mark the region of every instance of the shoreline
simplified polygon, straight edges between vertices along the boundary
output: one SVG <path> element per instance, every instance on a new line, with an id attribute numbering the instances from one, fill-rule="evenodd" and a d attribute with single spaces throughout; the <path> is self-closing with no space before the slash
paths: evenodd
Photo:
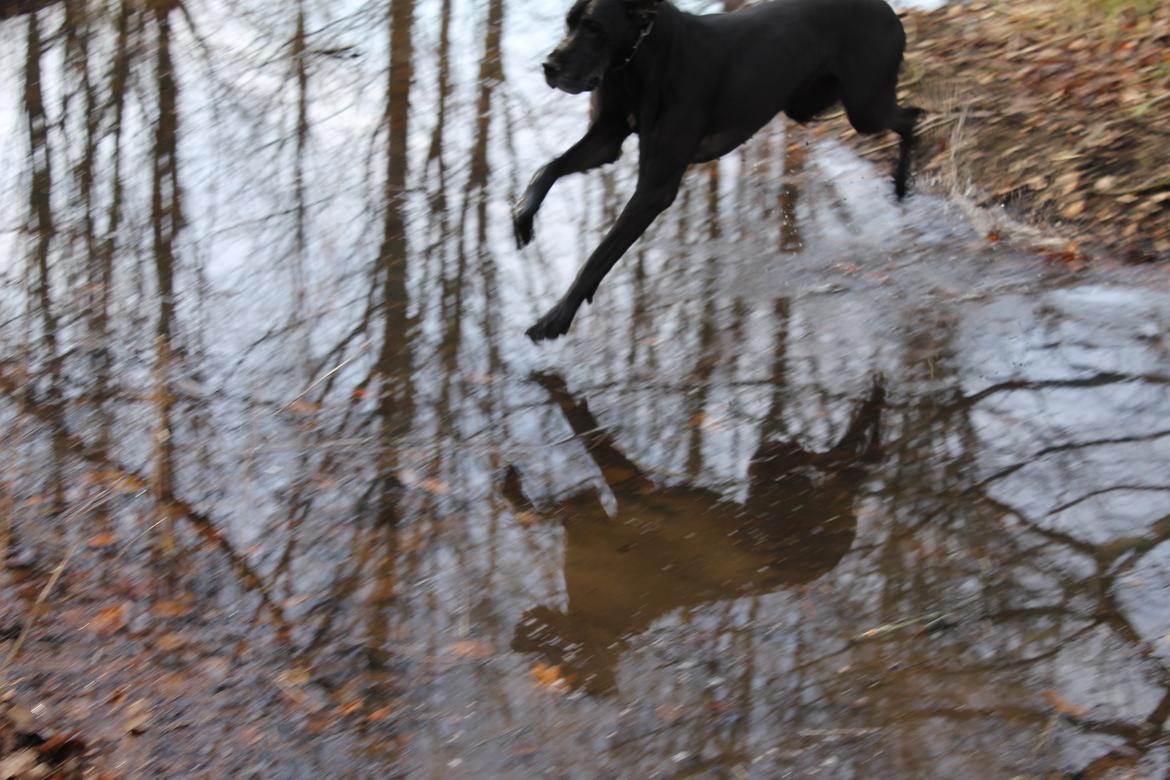
<path id="1" fill-rule="evenodd" d="M 1131 263 L 1170 263 L 1170 5 L 1142 13 L 1129 8 L 1113 13 L 1070 12 L 1061 0 L 1039 0 L 1027 3 L 983 2 L 900 12 L 909 39 L 899 90 L 900 102 L 925 107 L 913 169 L 916 187 L 946 192 L 974 217 L 990 241 L 1005 240 L 1026 245 L 1072 265 L 1107 256 Z M 844 136 L 870 160 L 885 162 L 892 142 L 886 135 L 870 140 L 853 134 L 843 116 L 834 116 L 822 125 Z"/>

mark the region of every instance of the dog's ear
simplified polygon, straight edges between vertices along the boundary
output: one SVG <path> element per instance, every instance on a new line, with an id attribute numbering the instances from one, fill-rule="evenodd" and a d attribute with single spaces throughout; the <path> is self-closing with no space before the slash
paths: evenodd
<path id="1" fill-rule="evenodd" d="M 657 11 L 658 7 L 662 0 L 625 0 L 626 9 L 629 14 L 638 18 L 643 19 L 653 18 Z"/>

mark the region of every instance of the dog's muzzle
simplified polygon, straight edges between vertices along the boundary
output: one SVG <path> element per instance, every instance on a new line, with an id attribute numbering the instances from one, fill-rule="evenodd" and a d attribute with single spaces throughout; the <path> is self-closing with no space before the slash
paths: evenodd
<path id="1" fill-rule="evenodd" d="M 546 82 L 551 88 L 558 89 L 570 94 L 577 94 L 595 89 L 600 85 L 603 79 L 600 74 L 595 74 L 583 79 L 576 77 L 568 77 L 561 66 L 551 56 L 542 65 Z"/>

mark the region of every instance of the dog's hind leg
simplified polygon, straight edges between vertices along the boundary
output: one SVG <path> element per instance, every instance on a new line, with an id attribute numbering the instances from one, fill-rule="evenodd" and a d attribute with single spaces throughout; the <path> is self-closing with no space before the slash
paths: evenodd
<path id="1" fill-rule="evenodd" d="M 838 102 L 840 98 L 838 81 L 831 75 L 824 75 L 811 80 L 799 88 L 789 100 L 783 112 L 791 119 L 799 123 L 806 123 Z"/>
<path id="2" fill-rule="evenodd" d="M 889 130 L 897 132 L 901 139 L 899 157 L 894 176 L 895 192 L 900 200 L 906 195 L 911 157 L 915 140 L 914 128 L 918 118 L 923 113 L 922 109 L 912 106 L 899 106 L 896 99 L 897 69 L 896 65 L 885 73 L 855 71 L 846 79 L 842 79 L 842 100 L 850 123 L 858 133 L 871 134 Z"/>
<path id="3" fill-rule="evenodd" d="M 911 161 L 916 140 L 914 129 L 917 122 L 924 110 L 915 106 L 906 106 L 897 108 L 898 113 L 893 128 L 900 136 L 899 157 L 895 170 L 894 178 L 896 195 L 901 200 L 906 193 Z"/>

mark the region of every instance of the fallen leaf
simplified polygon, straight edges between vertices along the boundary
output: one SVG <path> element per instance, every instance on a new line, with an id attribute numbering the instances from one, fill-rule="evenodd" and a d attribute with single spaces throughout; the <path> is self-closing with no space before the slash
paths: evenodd
<path id="1" fill-rule="evenodd" d="M 156 617 L 165 619 L 185 617 L 193 612 L 193 606 L 174 600 L 164 600 L 155 603 L 151 608 L 151 613 Z"/>
<path id="2" fill-rule="evenodd" d="M 26 776 L 32 769 L 38 765 L 38 755 L 35 750 L 28 748 L 13 753 L 0 761 L 0 778 L 20 778 Z"/>
<path id="3" fill-rule="evenodd" d="M 361 700 L 355 699 L 338 707 L 336 711 L 338 717 L 348 717 L 359 711 L 363 705 Z"/>
<path id="4" fill-rule="evenodd" d="M 102 608 L 90 623 L 91 627 L 101 635 L 113 635 L 125 628 L 129 619 L 130 610 L 126 602 Z"/>
<path id="5" fill-rule="evenodd" d="M 570 689 L 570 684 L 568 680 L 562 673 L 560 666 L 546 664 L 538 661 L 530 670 L 531 675 L 535 678 L 538 686 L 559 693 L 567 693 Z"/>
<path id="6" fill-rule="evenodd" d="M 156 641 L 156 646 L 165 652 L 176 652 L 186 646 L 187 642 L 185 638 L 180 634 L 176 632 L 169 632 L 158 637 Z"/>
<path id="7" fill-rule="evenodd" d="M 519 510 L 512 513 L 515 518 L 522 526 L 527 527 L 534 525 L 540 522 L 543 518 L 537 513 L 524 510 Z"/>
<path id="8" fill-rule="evenodd" d="M 392 706 L 385 706 L 371 712 L 371 713 L 365 717 L 366 722 L 375 723 L 384 720 L 392 714 L 395 708 Z"/>
<path id="9" fill-rule="evenodd" d="M 282 410 L 302 414 L 314 414 L 322 410 L 322 405 L 314 403 L 301 399 L 297 399 L 285 405 Z"/>
<path id="10" fill-rule="evenodd" d="M 422 480 L 419 484 L 421 488 L 430 493 L 438 495 L 447 495 L 451 492 L 450 488 L 447 484 L 440 480 L 432 478 L 427 478 Z"/>
<path id="11" fill-rule="evenodd" d="M 458 659 L 470 661 L 481 661 L 494 655 L 494 649 L 487 643 L 474 639 L 466 639 L 450 643 L 446 648 L 446 653 Z"/>
<path id="12" fill-rule="evenodd" d="M 1076 200 L 1064 207 L 1061 211 L 1061 216 L 1067 219 L 1074 219 L 1079 216 L 1085 211 L 1086 205 L 1086 201 L 1082 200 Z"/>
<path id="13" fill-rule="evenodd" d="M 1090 710 L 1073 704 L 1055 691 L 1051 690 L 1041 691 L 1041 695 L 1051 709 L 1060 714 L 1072 717 L 1083 717 L 1089 714 Z"/>
<path id="14" fill-rule="evenodd" d="M 115 546 L 117 542 L 116 536 L 112 533 L 107 532 L 97 534 L 89 539 L 87 545 L 89 549 L 106 549 Z"/>
<path id="15" fill-rule="evenodd" d="M 303 686 L 308 684 L 311 679 L 311 675 L 308 669 L 301 667 L 293 667 L 280 674 L 279 679 L 286 684 L 296 686 Z"/>
<path id="16" fill-rule="evenodd" d="M 138 735 L 145 732 L 151 719 L 151 713 L 145 700 L 139 699 L 131 703 L 127 709 L 128 717 L 124 724 L 125 732 L 131 734 Z"/>
<path id="17" fill-rule="evenodd" d="M 1114 188 L 1117 183 L 1117 177 L 1110 175 L 1106 175 L 1094 182 L 1093 189 L 1099 192 L 1105 192 Z"/>
<path id="18" fill-rule="evenodd" d="M 12 726 L 18 733 L 33 734 L 37 732 L 37 720 L 30 709 L 18 704 L 11 704 L 3 713 L 4 717 L 10 722 Z"/>
<path id="19" fill-rule="evenodd" d="M 441 480 L 431 477 L 423 477 L 412 469 L 404 469 L 399 476 L 402 483 L 410 487 L 419 488 L 427 492 L 438 495 L 448 495 L 451 491 L 449 486 Z"/>

